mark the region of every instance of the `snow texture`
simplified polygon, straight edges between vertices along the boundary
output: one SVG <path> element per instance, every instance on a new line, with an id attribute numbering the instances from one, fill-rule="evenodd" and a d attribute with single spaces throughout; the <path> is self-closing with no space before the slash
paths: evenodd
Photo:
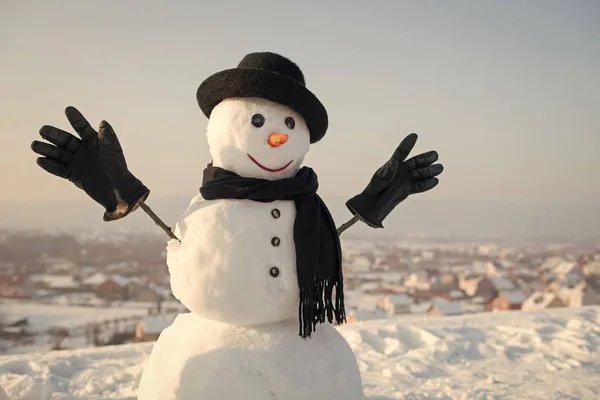
<path id="1" fill-rule="evenodd" d="M 42 331 L 52 328 L 63 327 L 67 328 L 71 327 L 84 325 L 88 323 L 97 322 L 118 318 L 140 316 L 147 315 L 147 309 L 138 309 L 110 307 L 85 307 L 54 305 L 46 305 L 35 303 L 30 303 L 23 301 L 1 301 L 0 306 L 2 314 L 2 318 L 16 319 L 27 318 L 28 322 L 28 328 L 35 331 Z"/>
<path id="2" fill-rule="evenodd" d="M 309 341 L 298 337 L 298 324 L 296 319 L 284 322 L 253 327 L 243 327 L 211 321 L 190 313 L 178 317 L 173 324 L 163 332 L 153 349 L 148 364 L 143 372 L 139 388 L 139 399 L 146 400 L 183 399 L 275 399 L 298 400 L 309 399 L 332 400 L 364 400 L 363 388 L 356 359 L 349 345 L 332 324 L 320 325 Z"/>
<path id="3" fill-rule="evenodd" d="M 182 239 L 180 247 L 176 240 L 167 245 L 167 261 L 172 291 L 175 297 L 191 311 L 205 318 L 237 325 L 252 325 L 276 322 L 297 317 L 299 292 L 296 272 L 293 227 L 296 213 L 293 201 L 279 201 L 264 203 L 241 200 L 204 200 L 198 194 L 176 227 L 175 234 Z M 269 274 L 272 267 L 279 268 L 279 275 L 275 279 Z M 271 244 L 272 237 L 280 238 L 280 244 L 276 247 Z M 272 209 L 279 209 L 280 217 L 275 219 L 271 214 Z"/>
<path id="4" fill-rule="evenodd" d="M 569 399 L 591 400 L 600 398 L 600 306 L 577 308 L 561 308 L 525 312 L 515 311 L 439 318 L 405 316 L 337 327 L 357 356 L 367 399 L 374 400 L 409 399 L 414 400 L 437 399 L 451 400 L 524 399 L 532 400 Z M 0 357 L 0 384 L 13 400 L 21 399 L 14 392 L 28 381 L 31 386 L 45 387 L 52 390 L 51 400 L 81 400 L 104 399 L 134 400 L 142 371 L 154 343 Z"/>

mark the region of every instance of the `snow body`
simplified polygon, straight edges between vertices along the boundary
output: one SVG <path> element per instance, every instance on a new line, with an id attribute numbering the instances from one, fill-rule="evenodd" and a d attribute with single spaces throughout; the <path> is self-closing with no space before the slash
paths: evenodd
<path id="1" fill-rule="evenodd" d="M 298 337 L 297 319 L 251 327 L 237 326 L 205 319 L 193 313 L 179 315 L 170 327 L 163 331 L 153 349 L 139 386 L 138 400 L 197 400 L 212 399 L 235 400 L 241 399 L 264 400 L 278 399 L 285 400 L 364 400 L 364 394 L 356 360 L 351 348 L 345 340 L 332 325 L 322 324 L 309 340 Z"/>
<path id="2" fill-rule="evenodd" d="M 205 318 L 237 325 L 256 325 L 297 318 L 299 294 L 295 261 L 295 250 L 293 238 L 293 226 L 296 213 L 294 203 L 290 201 L 277 201 L 270 203 L 262 203 L 245 200 L 203 200 L 199 194 L 193 200 L 183 217 L 177 224 L 175 234 L 182 239 L 181 246 L 176 242 L 170 242 L 167 253 L 167 261 L 172 291 L 175 297 L 191 311 Z M 275 278 L 269 274 L 272 267 L 278 267 L 279 276 Z M 275 236 L 280 240 L 279 246 L 273 246 L 271 242 Z M 279 219 L 272 216 L 273 210 L 278 210 Z"/>
<path id="3" fill-rule="evenodd" d="M 138 394 L 139 400 L 268 399 L 286 399 L 359 400 L 364 399 L 361 377 L 354 354 L 345 340 L 332 325 L 322 324 L 309 340 L 299 337 L 298 314 L 299 298 L 293 230 L 296 213 L 294 201 L 280 201 L 263 203 L 246 200 L 205 200 L 198 194 L 174 229 L 181 242 L 170 241 L 167 247 L 167 262 L 173 294 L 192 313 L 180 315 L 170 327 L 163 331 L 154 347 L 141 379 Z M 214 166 L 221 167 L 246 177 L 274 180 L 293 176 L 299 170 L 310 143 L 309 131 L 303 119 L 289 108 L 261 99 L 227 99 L 215 107 L 208 122 L 207 135 Z M 288 135 L 285 143 L 277 146 L 269 145 L 269 136 L 273 133 Z M 256 113 L 264 116 L 264 125 L 257 127 L 250 122 Z M 291 116 L 296 124 L 291 129 L 285 122 Z M 279 273 L 273 277 L 271 271 L 275 267 Z"/>

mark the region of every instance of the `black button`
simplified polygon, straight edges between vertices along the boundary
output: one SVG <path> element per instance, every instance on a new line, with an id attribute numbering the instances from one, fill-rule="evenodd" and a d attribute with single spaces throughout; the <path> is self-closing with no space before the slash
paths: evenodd
<path id="1" fill-rule="evenodd" d="M 276 208 L 271 211 L 271 215 L 276 219 L 280 217 L 281 213 L 279 212 L 281 211 Z"/>
<path id="2" fill-rule="evenodd" d="M 270 275 L 275 278 L 276 277 L 278 277 L 280 272 L 278 268 L 276 267 L 272 267 L 270 270 Z"/>
<path id="3" fill-rule="evenodd" d="M 280 239 L 277 237 L 273 237 L 271 241 L 271 244 L 276 247 L 279 246 L 280 242 Z"/>

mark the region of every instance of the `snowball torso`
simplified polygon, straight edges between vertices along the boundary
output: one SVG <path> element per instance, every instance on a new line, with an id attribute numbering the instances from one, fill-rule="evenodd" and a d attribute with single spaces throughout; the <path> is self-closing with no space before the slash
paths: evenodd
<path id="1" fill-rule="evenodd" d="M 209 321 L 191 313 L 178 316 L 174 323 L 162 333 L 154 348 L 141 379 L 138 396 L 138 400 L 188 400 L 209 399 L 232 400 L 244 399 L 261 400 L 279 399 L 292 400 L 363 400 L 364 396 L 360 374 L 354 354 L 348 344 L 332 325 L 326 324 L 319 325 L 312 338 L 306 340 L 299 337 L 297 322 L 293 320 L 280 323 L 250 327 L 243 327 Z"/>
<path id="2" fill-rule="evenodd" d="M 246 200 L 204 200 L 198 195 L 177 225 L 175 234 L 183 240 L 179 249 L 166 253 L 173 294 L 191 311 L 212 320 L 239 325 L 256 325 L 291 319 L 297 320 L 298 308 L 298 288 L 295 259 L 296 255 L 293 237 L 293 229 L 296 213 L 293 201 L 278 201 L 263 203 Z M 270 269 L 277 267 L 279 275 L 273 278 Z"/>

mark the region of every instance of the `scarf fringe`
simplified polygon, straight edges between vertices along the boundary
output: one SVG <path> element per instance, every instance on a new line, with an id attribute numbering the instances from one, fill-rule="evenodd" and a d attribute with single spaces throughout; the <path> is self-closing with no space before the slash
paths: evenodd
<path id="1" fill-rule="evenodd" d="M 303 338 L 310 338 L 312 333 L 315 332 L 317 324 L 327 322 L 331 323 L 335 320 L 338 325 L 346 322 L 346 316 L 344 303 L 343 286 L 342 281 L 316 280 L 313 293 L 308 293 L 304 290 L 300 288 L 299 317 L 299 335 Z M 335 303 L 333 300 L 333 292 L 335 288 Z"/>

